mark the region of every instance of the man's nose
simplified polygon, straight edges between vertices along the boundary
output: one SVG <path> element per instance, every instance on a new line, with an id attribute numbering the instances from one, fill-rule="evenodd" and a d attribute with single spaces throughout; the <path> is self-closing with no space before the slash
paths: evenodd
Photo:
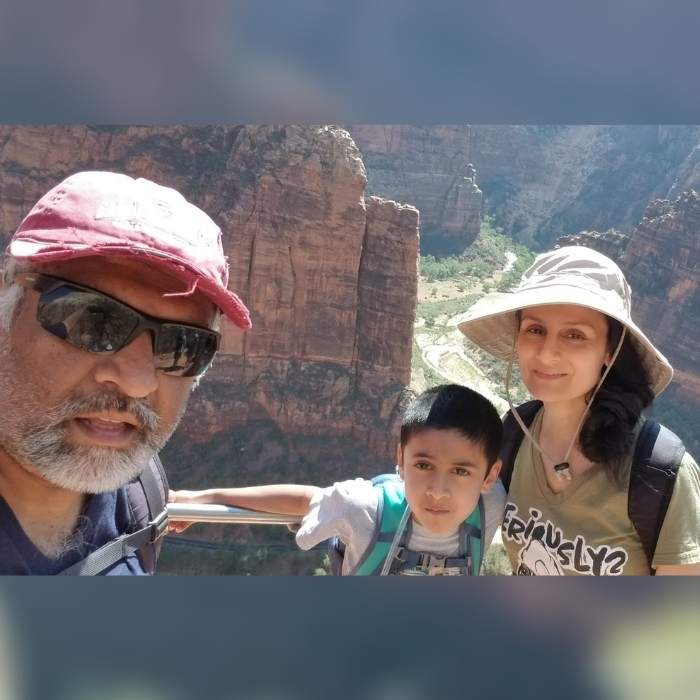
<path id="1" fill-rule="evenodd" d="M 95 381 L 100 384 L 111 384 L 118 388 L 123 394 L 133 398 L 145 398 L 157 389 L 158 383 L 152 348 L 152 337 L 150 331 L 144 331 L 125 347 L 113 354 L 100 356 L 95 371 Z"/>

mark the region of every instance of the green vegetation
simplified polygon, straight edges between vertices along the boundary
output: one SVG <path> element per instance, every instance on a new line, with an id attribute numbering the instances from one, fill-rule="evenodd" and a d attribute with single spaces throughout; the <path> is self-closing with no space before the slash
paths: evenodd
<path id="1" fill-rule="evenodd" d="M 485 215 L 481 225 L 480 233 L 475 242 L 459 255 L 441 256 L 421 255 L 421 273 L 428 282 L 448 279 L 458 281 L 471 282 L 472 286 L 489 278 L 506 264 L 506 252 L 513 252 L 518 258 L 512 271 L 505 275 L 508 285 L 518 280 L 523 270 L 531 264 L 534 256 L 526 247 L 506 236 L 501 228 L 496 226 L 491 217 Z"/>
<path id="2" fill-rule="evenodd" d="M 515 252 L 518 257 L 509 271 L 503 275 L 497 286 L 497 291 L 508 291 L 518 284 L 525 270 L 534 262 L 535 254 L 524 247 L 520 245 L 515 245 Z"/>
<path id="3" fill-rule="evenodd" d="M 472 270 L 463 264 L 461 259 L 453 256 L 449 256 L 444 258 L 437 258 L 432 255 L 421 256 L 421 272 L 426 279 L 431 282 L 438 280 L 452 279 L 460 275 L 471 275 Z"/>
<path id="4" fill-rule="evenodd" d="M 469 294 L 455 298 L 437 301 L 429 301 L 418 304 L 417 315 L 421 318 L 425 319 L 427 326 L 431 326 L 434 321 L 441 316 L 446 316 L 451 317 L 464 311 L 476 301 L 482 295 L 478 294 Z"/>

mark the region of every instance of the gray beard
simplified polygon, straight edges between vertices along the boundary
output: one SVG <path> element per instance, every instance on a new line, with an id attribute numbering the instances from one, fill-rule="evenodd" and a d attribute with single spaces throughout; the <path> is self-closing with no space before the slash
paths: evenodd
<path id="1" fill-rule="evenodd" d="M 149 461 L 164 445 L 171 434 L 163 435 L 158 429 L 160 422 L 159 417 L 145 402 L 111 394 L 100 394 L 89 397 L 70 399 L 51 410 L 42 423 L 23 427 L 21 435 L 10 436 L 12 445 L 10 450 L 20 463 L 29 465 L 45 479 L 59 487 L 78 492 L 91 494 L 111 491 L 131 481 L 141 473 Z M 136 417 L 139 424 L 135 437 L 135 444 L 127 450 L 103 446 L 73 445 L 66 440 L 66 425 L 73 418 L 82 414 L 111 410 L 128 412 Z"/>

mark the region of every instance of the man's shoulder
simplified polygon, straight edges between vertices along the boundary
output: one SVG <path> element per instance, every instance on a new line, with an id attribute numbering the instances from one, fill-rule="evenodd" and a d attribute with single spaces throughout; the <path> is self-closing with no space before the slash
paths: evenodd
<path id="1" fill-rule="evenodd" d="M 60 557 L 53 559 L 44 556 L 29 538 L 5 502 L 0 498 L 0 574 L 56 575 L 80 562 L 92 552 L 130 531 L 133 527 L 126 489 L 122 487 L 113 491 L 93 495 L 88 498 L 68 548 Z M 121 558 L 104 571 L 104 575 L 146 575 L 138 557 L 134 553 Z"/>

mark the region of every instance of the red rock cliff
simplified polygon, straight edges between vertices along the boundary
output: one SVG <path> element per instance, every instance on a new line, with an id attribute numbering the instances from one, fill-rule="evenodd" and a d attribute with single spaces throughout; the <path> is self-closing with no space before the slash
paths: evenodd
<path id="1" fill-rule="evenodd" d="M 370 191 L 416 205 L 421 213 L 421 227 L 426 240 L 438 235 L 450 243 L 455 250 L 461 250 L 474 241 L 479 232 L 481 218 L 482 194 L 476 183 L 476 173 L 470 162 L 470 127 L 463 125 L 459 126 L 357 125 L 348 128 L 362 153 L 368 171 Z"/>
<path id="2" fill-rule="evenodd" d="M 674 382 L 679 388 L 676 398 L 685 397 L 700 405 L 700 194 L 692 190 L 680 195 L 675 201 L 657 200 L 649 205 L 642 220 L 632 233 L 621 262 L 634 292 L 635 316 L 669 359 L 675 370 Z"/>

